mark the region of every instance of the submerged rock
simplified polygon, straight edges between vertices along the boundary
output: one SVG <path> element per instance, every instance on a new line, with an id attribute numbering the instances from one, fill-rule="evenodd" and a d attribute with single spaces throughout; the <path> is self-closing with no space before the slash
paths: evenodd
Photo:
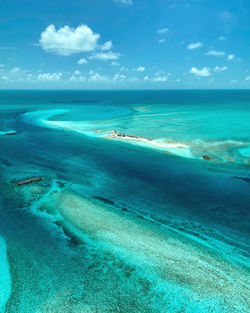
<path id="1" fill-rule="evenodd" d="M 20 186 L 32 183 L 33 182 L 37 182 L 42 180 L 44 178 L 40 177 L 35 177 L 27 179 L 20 181 L 16 182 L 16 185 Z"/>
<path id="2" fill-rule="evenodd" d="M 10 131 L 0 132 L 0 135 L 5 136 L 15 135 L 18 133 L 16 131 L 12 130 Z"/>
<path id="3" fill-rule="evenodd" d="M 207 155 L 204 155 L 201 157 L 205 160 L 211 160 L 211 157 Z"/>
<path id="4" fill-rule="evenodd" d="M 12 135 L 16 135 L 17 133 L 14 131 L 10 131 L 12 132 L 7 132 L 6 135 L 8 136 Z"/>

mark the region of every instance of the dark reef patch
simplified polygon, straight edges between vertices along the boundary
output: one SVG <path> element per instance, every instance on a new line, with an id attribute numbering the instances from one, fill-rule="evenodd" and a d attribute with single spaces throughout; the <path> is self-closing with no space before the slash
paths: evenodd
<path id="1" fill-rule="evenodd" d="M 115 202 L 109 199 L 103 197 L 97 196 L 92 196 L 92 198 L 100 201 L 106 204 L 112 205 L 115 206 L 116 205 Z"/>
<path id="2" fill-rule="evenodd" d="M 250 178 L 246 177 L 234 176 L 231 178 L 241 180 L 246 182 L 249 183 L 250 183 Z"/>

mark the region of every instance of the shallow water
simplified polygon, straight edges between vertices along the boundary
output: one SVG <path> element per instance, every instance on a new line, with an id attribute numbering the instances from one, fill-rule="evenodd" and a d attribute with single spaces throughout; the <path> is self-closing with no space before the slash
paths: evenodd
<path id="1" fill-rule="evenodd" d="M 250 91 L 223 91 L 109 92 L 1 91 L 0 96 L 0 182 L 0 234 L 6 244 L 11 282 L 11 288 L 0 301 L 6 312 L 229 312 L 247 312 L 250 306 L 246 291 L 249 287 L 250 163 L 249 149 L 250 137 Z M 120 132 L 160 142 L 182 143 L 188 146 L 188 152 L 180 149 L 158 148 L 149 144 L 106 138 L 113 129 Z M 23 186 L 16 186 L 15 181 L 37 176 L 43 177 L 43 181 Z M 4 134 L 10 131 L 16 131 L 17 135 L 9 136 Z M 202 155 L 207 155 L 212 159 L 204 160 Z M 208 276 L 214 277 L 209 281 L 205 281 Z"/>

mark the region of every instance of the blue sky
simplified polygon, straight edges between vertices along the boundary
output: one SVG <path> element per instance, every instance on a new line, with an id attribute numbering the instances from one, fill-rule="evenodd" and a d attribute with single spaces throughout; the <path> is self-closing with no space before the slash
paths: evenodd
<path id="1" fill-rule="evenodd" d="M 102 0 L 25 0 L 0 0 L 0 88 L 65 89 L 133 89 L 148 88 L 152 89 L 195 88 L 250 88 L 250 0 Z"/>

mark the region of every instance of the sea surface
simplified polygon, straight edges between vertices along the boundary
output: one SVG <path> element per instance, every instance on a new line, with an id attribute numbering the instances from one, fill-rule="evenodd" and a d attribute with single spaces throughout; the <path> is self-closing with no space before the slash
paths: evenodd
<path id="1" fill-rule="evenodd" d="M 94 313 L 242 313 L 250 313 L 250 252 L 249 248 L 250 222 L 250 90 L 210 91 L 35 91 L 0 91 L 0 313 L 57 313 L 61 312 Z M 37 177 L 41 180 L 21 185 L 17 182 Z M 114 129 L 120 136 L 114 136 Z"/>

